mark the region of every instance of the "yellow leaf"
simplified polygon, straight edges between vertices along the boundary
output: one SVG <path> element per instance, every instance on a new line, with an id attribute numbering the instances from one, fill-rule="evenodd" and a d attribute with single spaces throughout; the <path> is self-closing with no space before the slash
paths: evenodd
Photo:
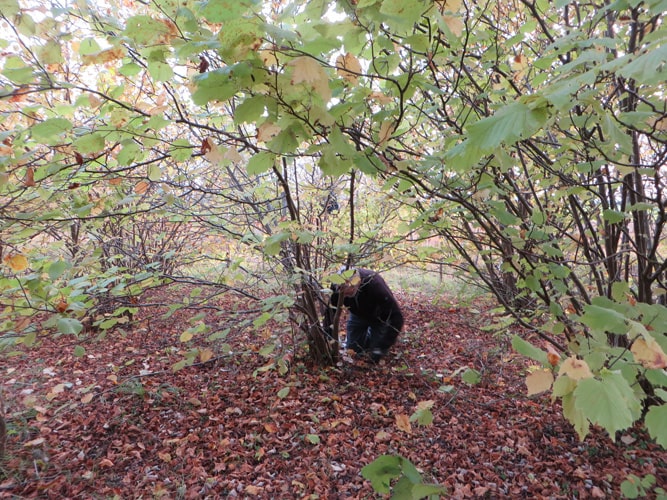
<path id="1" fill-rule="evenodd" d="M 650 126 L 654 127 L 658 130 L 663 132 L 667 130 L 667 118 L 661 115 L 657 117 L 652 117 L 647 120 Z M 663 288 L 662 293 L 665 293 L 665 290 Z"/>
<path id="2" fill-rule="evenodd" d="M 375 442 L 384 442 L 389 441 L 391 440 L 391 436 L 392 435 L 387 432 L 382 430 L 377 432 L 374 438 Z"/>
<path id="3" fill-rule="evenodd" d="M 20 254 L 13 254 L 5 257 L 4 261 L 13 271 L 18 272 L 27 269 L 29 265 L 28 260 L 24 255 Z"/>
<path id="4" fill-rule="evenodd" d="M 143 194 L 148 190 L 149 184 L 148 182 L 144 181 L 140 181 L 135 185 L 135 189 L 134 190 L 136 194 Z"/>
<path id="5" fill-rule="evenodd" d="M 46 399 L 49 401 L 53 400 L 57 395 L 65 391 L 65 384 L 61 383 L 54 386 L 46 396 Z"/>
<path id="6" fill-rule="evenodd" d="M 276 433 L 278 430 L 278 428 L 276 424 L 272 422 L 268 422 L 264 424 L 264 428 L 266 432 L 271 433 Z"/>
<path id="7" fill-rule="evenodd" d="M 512 70 L 516 72 L 523 71 L 528 68 L 528 61 L 526 57 L 522 54 L 518 54 L 512 58 L 510 64 Z"/>
<path id="8" fill-rule="evenodd" d="M 551 365 L 555 367 L 559 363 L 560 359 L 560 354 L 556 351 L 554 347 L 549 344 L 548 343 L 546 347 L 547 351 L 547 357 L 548 361 Z"/>
<path id="9" fill-rule="evenodd" d="M 278 65 L 278 61 L 274 53 L 267 50 L 263 50 L 259 52 L 259 55 L 265 67 L 277 66 Z"/>
<path id="10" fill-rule="evenodd" d="M 44 443 L 45 439 L 46 438 L 40 437 L 24 443 L 23 447 L 31 447 L 38 446 L 43 443 Z"/>
<path id="11" fill-rule="evenodd" d="M 550 389 L 554 381 L 553 373 L 547 369 L 538 369 L 528 374 L 526 378 L 526 383 L 528 391 L 527 394 L 530 396 L 544 392 Z"/>
<path id="12" fill-rule="evenodd" d="M 347 81 L 355 86 L 358 82 L 358 77 L 362 70 L 361 65 L 357 58 L 349 52 L 344 55 L 339 55 L 336 60 L 337 74 Z"/>
<path id="13" fill-rule="evenodd" d="M 441 12 L 448 11 L 455 12 L 459 12 L 463 5 L 463 0 L 436 0 L 435 4 L 436 3 L 440 11 Z"/>
<path id="14" fill-rule="evenodd" d="M 232 147 L 227 150 L 223 156 L 223 158 L 228 160 L 232 162 L 233 163 L 238 164 L 242 162 L 243 158 L 240 153 L 236 149 Z"/>
<path id="15" fill-rule="evenodd" d="M 201 349 L 199 353 L 200 361 L 202 362 L 206 362 L 212 359 L 213 355 L 214 354 L 212 350 L 208 349 Z"/>
<path id="16" fill-rule="evenodd" d="M 393 98 L 385 94 L 375 91 L 377 92 L 372 92 L 366 99 L 378 101 L 377 102 L 382 105 L 386 105 L 389 104 L 393 102 Z"/>
<path id="17" fill-rule="evenodd" d="M 395 125 L 393 121 L 386 121 L 381 124 L 378 140 L 378 144 L 381 145 L 387 142 L 391 137 L 395 129 Z"/>
<path id="18" fill-rule="evenodd" d="M 80 401 L 85 404 L 90 403 L 94 397 L 94 393 L 88 393 L 82 397 Z"/>
<path id="19" fill-rule="evenodd" d="M 424 400 L 426 401 L 422 401 L 418 402 L 416 406 L 417 410 L 422 410 L 431 409 L 435 403 L 435 401 L 433 400 Z"/>
<path id="20" fill-rule="evenodd" d="M 329 79 L 324 69 L 315 59 L 305 56 L 300 56 L 287 63 L 294 68 L 292 74 L 291 83 L 294 85 L 302 83 L 309 85 L 314 90 L 322 97 L 323 101 L 327 102 L 331 97 L 331 91 L 329 87 Z"/>
<path id="21" fill-rule="evenodd" d="M 462 36 L 464 25 L 460 17 L 456 16 L 448 15 L 443 15 L 443 20 L 444 22 L 451 32 L 453 34 L 458 37 Z"/>
<path id="22" fill-rule="evenodd" d="M 263 492 L 263 488 L 258 486 L 252 485 L 247 485 L 245 489 L 245 493 L 250 494 L 248 495 L 258 496 Z"/>
<path id="23" fill-rule="evenodd" d="M 257 140 L 263 142 L 267 142 L 274 137 L 281 131 L 280 127 L 270 122 L 264 122 L 258 127 L 257 132 Z"/>
<path id="24" fill-rule="evenodd" d="M 86 55 L 82 55 L 82 61 L 83 65 L 98 64 L 103 64 L 111 62 L 125 57 L 126 53 L 125 48 L 121 46 L 115 47 L 109 49 L 103 50 L 96 54 Z"/>
<path id="25" fill-rule="evenodd" d="M 411 424 L 409 420 L 409 416 L 404 414 L 397 414 L 395 418 L 397 427 L 401 430 L 411 435 L 412 430 L 411 428 Z"/>
<path id="26" fill-rule="evenodd" d="M 642 364 L 645 368 L 652 369 L 662 369 L 667 368 L 667 356 L 664 352 L 661 347 L 654 339 L 650 338 L 646 340 L 643 338 L 638 338 L 632 345 L 631 350 L 636 361 Z"/>
<path id="27" fill-rule="evenodd" d="M 300 56 L 287 63 L 294 68 L 293 71 L 291 80 L 291 84 L 308 83 L 312 84 L 327 78 L 322 66 L 313 58 L 305 56 Z"/>
<path id="28" fill-rule="evenodd" d="M 341 419 L 337 419 L 332 421 L 328 423 L 327 427 L 330 429 L 333 429 L 340 425 L 345 425 L 347 426 L 352 425 L 352 420 L 349 418 L 343 418 Z"/>
<path id="29" fill-rule="evenodd" d="M 182 342 L 186 342 L 190 341 L 193 337 L 193 333 L 188 331 L 184 331 L 180 336 L 180 341 Z"/>
<path id="30" fill-rule="evenodd" d="M 218 164 L 223 160 L 224 156 L 225 150 L 221 150 L 218 145 L 213 138 L 209 137 L 205 139 L 208 148 L 201 148 L 205 150 L 204 157 L 210 162 L 214 164 Z"/>
<path id="31" fill-rule="evenodd" d="M 571 356 L 564 361 L 559 370 L 559 375 L 565 375 L 574 380 L 579 380 L 593 377 L 593 374 L 586 362 L 575 357 Z"/>

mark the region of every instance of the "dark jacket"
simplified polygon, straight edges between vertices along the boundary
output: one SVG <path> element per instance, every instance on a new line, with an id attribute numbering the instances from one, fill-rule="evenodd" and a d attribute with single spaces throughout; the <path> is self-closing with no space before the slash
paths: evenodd
<path id="1" fill-rule="evenodd" d="M 390 324 L 398 333 L 402 330 L 404 323 L 404 318 L 399 305 L 385 281 L 379 273 L 366 269 L 358 269 L 361 280 L 357 293 L 351 297 L 345 297 L 343 304 L 355 315 L 371 324 Z M 338 303 L 338 292 L 334 290 L 330 302 L 333 306 Z"/>

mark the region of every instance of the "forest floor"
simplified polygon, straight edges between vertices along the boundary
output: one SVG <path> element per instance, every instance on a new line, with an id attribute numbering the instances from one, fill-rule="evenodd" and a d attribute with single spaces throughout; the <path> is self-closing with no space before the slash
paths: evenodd
<path id="1" fill-rule="evenodd" d="M 165 319 L 157 310 L 141 310 L 134 325 L 109 332 L 104 340 L 92 339 L 83 344 L 85 354 L 75 352 L 72 338 L 44 336 L 39 344 L 18 355 L 0 360 L 0 371 L 8 435 L 5 457 L 0 466 L 0 498 L 306 498 L 339 499 L 376 498 L 370 483 L 360 475 L 361 468 L 383 454 L 400 454 L 414 463 L 426 481 L 444 485 L 452 498 L 620 498 L 620 485 L 631 473 L 640 478 L 652 473 L 661 487 L 667 485 L 667 454 L 637 429 L 627 430 L 613 443 L 605 433 L 596 429 L 581 443 L 559 407 L 546 396 L 526 397 L 524 378 L 529 361 L 512 351 L 508 332 L 500 334 L 482 330 L 493 321 L 489 309 L 477 304 L 473 307 L 442 301 L 434 303 L 426 296 L 398 293 L 407 317 L 406 331 L 388 358 L 376 366 L 346 355 L 338 367 L 327 369 L 310 368 L 297 354 L 285 374 L 269 367 L 270 358 L 259 353 L 267 339 L 256 333 L 232 331 L 225 340 L 234 351 L 172 373 L 171 367 L 191 347 L 178 339 L 189 325 L 184 311 Z M 420 405 L 432 405 L 433 422 L 427 426 L 408 419 Z M 478 370 L 482 380 L 472 386 L 459 376 L 465 366 Z M 222 300 L 233 311 L 236 299 L 228 296 Z"/>

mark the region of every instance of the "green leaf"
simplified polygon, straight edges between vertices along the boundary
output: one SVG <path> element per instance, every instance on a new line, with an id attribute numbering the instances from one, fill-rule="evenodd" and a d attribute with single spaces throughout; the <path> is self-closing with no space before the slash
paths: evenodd
<path id="1" fill-rule="evenodd" d="M 419 409 L 412 414 L 409 419 L 411 423 L 416 421 L 418 425 L 423 426 L 427 426 L 432 424 L 434 418 L 432 412 L 427 408 L 422 408 L 424 409 Z"/>
<path id="2" fill-rule="evenodd" d="M 77 345 L 74 349 L 74 356 L 79 358 L 84 356 L 86 352 L 84 347 Z"/>
<path id="3" fill-rule="evenodd" d="M 602 426 L 609 434 L 611 439 L 615 440 L 616 431 L 628 428 L 641 414 L 641 402 L 625 378 L 618 372 L 604 371 L 601 379 L 591 378 L 586 378 L 578 381 L 577 387 L 574 391 L 575 403 L 576 408 L 582 412 L 585 417 L 593 423 Z"/>
<path id="4" fill-rule="evenodd" d="M 168 63 L 160 61 L 150 61 L 148 64 L 148 71 L 155 81 L 160 82 L 165 82 L 169 81 L 173 78 L 174 74 L 172 67 Z"/>
<path id="5" fill-rule="evenodd" d="M 244 13 L 247 9 L 248 2 L 241 2 L 237 0 L 211 0 L 202 3 L 201 11 L 201 15 L 210 22 L 215 23 L 225 23 L 223 22 L 236 19 Z"/>
<path id="6" fill-rule="evenodd" d="M 0 0 L 0 12 L 2 12 L 3 16 L 9 19 L 16 15 L 20 12 L 20 7 L 17 0 Z"/>
<path id="7" fill-rule="evenodd" d="M 354 157 L 356 153 L 355 147 L 353 145 L 349 140 L 347 136 L 343 134 L 339 127 L 336 127 L 332 129 L 327 138 L 333 149 L 334 150 L 345 158 L 350 159 Z"/>
<path id="8" fill-rule="evenodd" d="M 584 439 L 588 433 L 590 428 L 589 421 L 586 417 L 585 412 L 581 410 L 577 407 L 577 399 L 573 393 L 569 393 L 562 397 L 563 416 L 574 426 L 580 440 Z M 554 388 L 560 379 L 567 379 L 570 377 L 559 377 L 554 385 Z"/>
<path id="9" fill-rule="evenodd" d="M 617 281 L 612 284 L 612 291 L 611 295 L 614 301 L 618 302 L 622 302 L 627 301 L 627 297 L 630 293 L 630 289 L 629 284 L 625 281 Z"/>
<path id="10" fill-rule="evenodd" d="M 287 386 L 285 387 L 284 387 L 278 391 L 277 395 L 280 399 L 284 399 L 285 398 L 289 395 L 290 389 L 290 388 L 291 387 Z"/>
<path id="11" fill-rule="evenodd" d="M 640 490 L 640 481 L 638 477 L 631 473 L 626 480 L 621 483 L 620 490 L 624 497 L 633 499 L 638 497 L 643 496 Z"/>
<path id="12" fill-rule="evenodd" d="M 396 485 L 391 500 L 400 500 L 404 499 L 415 500 L 435 496 L 446 495 L 447 491 L 446 487 L 434 484 L 414 483 L 404 476 Z"/>
<path id="13" fill-rule="evenodd" d="M 17 85 L 27 84 L 32 82 L 34 77 L 34 69 L 32 66 L 26 65 L 22 59 L 16 56 L 6 57 L 2 70 L 2 75 L 3 75 Z"/>
<path id="14" fill-rule="evenodd" d="M 57 261 L 53 262 L 49 265 L 48 269 L 48 273 L 50 280 L 54 281 L 61 277 L 62 275 L 70 266 L 69 264 L 62 260 Z"/>
<path id="15" fill-rule="evenodd" d="M 661 404 L 663 405 L 650 407 L 645 417 L 645 423 L 648 431 L 651 437 L 656 440 L 657 443 L 665 449 L 667 449 L 667 404 Z"/>
<path id="16" fill-rule="evenodd" d="M 102 151 L 105 147 L 105 140 L 103 135 L 99 133 L 87 133 L 81 136 L 73 142 L 73 148 L 81 154 L 90 154 Z"/>
<path id="17" fill-rule="evenodd" d="M 549 366 L 548 356 L 546 352 L 534 346 L 517 335 L 512 336 L 512 348 L 520 354 L 536 361 L 545 366 Z"/>
<path id="18" fill-rule="evenodd" d="M 82 323 L 78 320 L 73 318 L 58 318 L 56 325 L 59 332 L 63 334 L 72 334 L 76 335 L 82 331 L 83 327 Z"/>
<path id="19" fill-rule="evenodd" d="M 537 225 L 540 226 L 544 225 L 547 222 L 548 218 L 546 214 L 542 211 L 538 210 L 536 210 L 532 213 L 531 218 L 532 222 Z"/>
<path id="20" fill-rule="evenodd" d="M 545 125 L 549 116 L 549 102 L 543 97 L 533 95 L 526 99 L 504 106 L 493 115 L 478 121 L 467 127 L 466 135 L 467 139 L 461 144 L 451 150 L 445 156 L 453 162 L 462 161 L 463 165 L 457 165 L 457 168 L 469 167 L 486 155 L 491 153 L 502 144 L 511 145 L 519 140 L 529 138 Z"/>
<path id="21" fill-rule="evenodd" d="M 136 15 L 127 19 L 125 28 L 124 35 L 130 38 L 139 45 L 148 45 L 158 40 L 163 36 L 169 36 L 169 27 L 148 15 Z"/>
<path id="22" fill-rule="evenodd" d="M 171 368 L 173 372 L 176 372 L 182 369 L 190 364 L 190 362 L 188 359 L 184 359 L 180 361 L 173 364 Z"/>
<path id="23" fill-rule="evenodd" d="M 170 151 L 172 157 L 175 161 L 180 162 L 187 161 L 192 157 L 193 151 L 192 145 L 190 143 L 187 139 L 178 139 L 173 141 L 171 150 Z"/>
<path id="24" fill-rule="evenodd" d="M 149 180 L 156 182 L 160 180 L 162 175 L 162 171 L 159 165 L 157 164 L 150 164 L 147 172 Z"/>
<path id="25" fill-rule="evenodd" d="M 402 473 L 402 458 L 398 456 L 386 455 L 382 455 L 361 469 L 361 475 L 371 482 L 373 488 L 377 493 L 386 494 L 390 492 L 390 484 L 392 480 L 399 477 Z"/>
<path id="26" fill-rule="evenodd" d="M 276 346 L 275 342 L 268 342 L 259 350 L 259 354 L 264 357 L 267 357 L 275 350 Z M 257 327 L 259 326 L 254 323 L 258 321 L 256 320 L 262 319 L 261 324 L 265 323 L 272 317 L 271 313 L 266 312 L 258 318 L 253 322 L 253 326 Z"/>
<path id="27" fill-rule="evenodd" d="M 408 31 L 412 29 L 414 24 L 418 22 L 423 14 L 430 5 L 430 2 L 424 2 L 424 0 L 415 0 L 411 1 L 399 0 L 382 0 L 379 12 L 382 14 L 384 22 L 391 27 L 399 31 Z"/>
<path id="28" fill-rule="evenodd" d="M 480 372 L 474 369 L 468 368 L 461 375 L 461 379 L 466 383 L 470 385 L 474 385 L 478 384 L 481 380 L 481 376 Z"/>
<path id="29" fill-rule="evenodd" d="M 194 80 L 196 88 L 192 96 L 194 102 L 198 105 L 203 105 L 213 101 L 225 101 L 231 98 L 247 84 L 249 85 L 253 83 L 252 76 L 252 66 L 246 62 L 242 62 L 204 73 L 196 76 Z"/>
<path id="30" fill-rule="evenodd" d="M 266 152 L 260 152 L 260 153 L 253 155 L 248 162 L 247 171 L 249 175 L 258 175 L 266 172 L 272 168 L 275 163 L 276 155 L 272 153 Z"/>
<path id="31" fill-rule="evenodd" d="M 322 154 L 319 160 L 318 165 L 323 174 L 334 177 L 339 177 L 349 172 L 353 165 L 350 160 L 341 156 L 331 145 L 327 145 L 322 148 Z"/>
<path id="32" fill-rule="evenodd" d="M 22 338 L 22 342 L 25 347 L 30 347 L 34 345 L 37 336 L 35 331 L 34 331 L 27 334 Z"/>
<path id="33" fill-rule="evenodd" d="M 399 455 L 402 471 L 404 476 L 413 483 L 418 483 L 422 481 L 421 475 L 417 469 L 411 461 Z"/>
<path id="34" fill-rule="evenodd" d="M 625 213 L 618 211 L 609 209 L 605 209 L 603 212 L 603 219 L 609 223 L 614 224 L 622 222 L 625 218 Z"/>
<path id="35" fill-rule="evenodd" d="M 274 152 L 280 154 L 285 154 L 290 153 L 296 150 L 299 143 L 294 127 L 287 127 L 279 132 L 268 144 L 269 148 Z"/>
<path id="36" fill-rule="evenodd" d="M 247 123 L 253 123 L 261 117 L 265 110 L 267 103 L 267 98 L 262 95 L 248 97 L 234 109 L 234 120 L 236 124 Z"/>
<path id="37" fill-rule="evenodd" d="M 637 57 L 633 55 L 628 55 L 630 62 L 624 65 L 618 70 L 618 74 L 627 78 L 633 79 L 640 83 L 649 85 L 664 82 L 667 78 L 667 43 L 657 47 L 655 43 L 646 49 L 645 53 Z"/>
<path id="38" fill-rule="evenodd" d="M 572 393 L 575 389 L 577 385 L 577 381 L 565 375 L 562 375 L 557 377 L 552 387 L 552 395 L 554 398 L 559 397 L 564 397 Z"/>
<path id="39" fill-rule="evenodd" d="M 45 65 L 52 64 L 58 64 L 63 62 L 64 60 L 62 53 L 62 49 L 61 45 L 57 41 L 50 40 L 39 48 L 37 52 L 40 62 Z"/>
<path id="40" fill-rule="evenodd" d="M 627 322 L 627 318 L 621 313 L 613 309 L 593 304 L 590 304 L 585 307 L 585 313 L 580 319 L 583 324 L 594 330 L 601 332 L 609 332 L 619 334 L 626 334 L 628 329 Z"/>
<path id="41" fill-rule="evenodd" d="M 307 434 L 306 436 L 306 440 L 310 443 L 315 445 L 320 443 L 322 441 L 321 440 L 319 436 L 314 434 Z"/>
<path id="42" fill-rule="evenodd" d="M 102 49 L 98 42 L 93 38 L 86 38 L 80 41 L 79 48 L 79 54 L 83 56 L 94 55 L 100 53 Z"/>
<path id="43" fill-rule="evenodd" d="M 280 251 L 282 247 L 281 243 L 285 241 L 291 237 L 291 232 L 283 231 L 270 236 L 264 240 L 264 252 L 268 255 L 277 255 Z"/>
<path id="44" fill-rule="evenodd" d="M 232 19 L 228 19 L 224 24 L 224 29 L 219 32 L 218 39 L 221 45 L 219 49 L 220 53 L 225 60 L 239 60 L 247 56 L 250 51 L 251 46 L 261 37 L 263 33 L 255 20 L 243 16 L 239 16 Z"/>
<path id="45" fill-rule="evenodd" d="M 130 62 L 120 67 L 118 71 L 121 75 L 129 77 L 133 77 L 137 75 L 143 71 L 143 67 L 133 62 Z"/>
<path id="46" fill-rule="evenodd" d="M 72 123 L 68 120 L 64 118 L 50 118 L 31 127 L 32 137 L 39 141 L 45 141 L 52 138 L 56 138 L 71 130 L 72 128 Z"/>
<path id="47" fill-rule="evenodd" d="M 124 166 L 129 166 L 137 160 L 140 156 L 142 152 L 140 145 L 134 140 L 130 139 L 122 142 L 122 148 L 118 154 L 116 158 L 119 165 Z"/>

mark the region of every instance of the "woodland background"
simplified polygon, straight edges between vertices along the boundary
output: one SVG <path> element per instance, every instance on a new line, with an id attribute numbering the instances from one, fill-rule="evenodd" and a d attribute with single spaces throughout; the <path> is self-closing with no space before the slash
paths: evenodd
<path id="1" fill-rule="evenodd" d="M 470 2 L 462 0 L 171 1 L 43 2 L 0 0 L 0 344 L 3 376 L 2 409 L 3 492 L 31 495 L 57 490 L 66 495 L 84 494 L 98 476 L 109 480 L 98 495 L 127 494 L 139 462 L 119 466 L 118 455 L 140 459 L 169 436 L 133 450 L 132 432 L 144 433 L 152 410 L 162 414 L 152 425 L 173 425 L 172 403 L 191 417 L 206 414 L 209 425 L 224 413 L 226 422 L 210 442 L 198 431 L 177 438 L 196 441 L 144 468 L 146 493 L 191 496 L 201 492 L 272 496 L 277 491 L 327 495 L 356 483 L 356 495 L 393 490 L 416 499 L 445 489 L 456 496 L 530 493 L 560 496 L 664 495 L 667 428 L 667 261 L 665 257 L 667 122 L 667 29 L 664 25 L 665 0 L 585 2 L 550 1 Z M 452 463 L 425 459 L 447 430 L 438 425 L 474 411 L 462 405 L 453 411 L 442 398 L 453 393 L 475 406 L 484 387 L 500 393 L 498 400 L 534 408 L 531 426 L 544 436 L 569 436 L 610 447 L 614 472 L 594 464 L 595 483 L 583 473 L 544 491 L 553 471 L 538 470 L 516 490 L 509 474 L 475 487 L 467 472 L 451 473 Z M 385 272 L 409 313 L 408 327 L 392 361 L 374 368 L 339 353 L 337 316 L 331 335 L 322 315 L 329 285 L 344 279 L 336 271 L 352 264 Z M 323 457 L 341 438 L 332 430 L 342 424 L 355 443 L 343 455 L 347 473 L 323 491 L 265 459 L 269 443 L 283 421 L 263 391 L 297 408 L 317 385 L 336 411 L 325 420 L 319 409 L 308 412 L 311 423 L 328 422 L 329 442 L 316 430 L 300 428 L 294 449 L 313 446 Z M 93 421 L 117 431 L 116 441 L 75 451 L 62 441 L 61 434 L 99 439 Z M 248 467 L 269 475 L 256 484 L 222 484 L 231 463 L 248 478 Z M 218 459 L 200 466 L 200 474 L 167 465 L 202 455 L 205 441 Z M 365 403 L 353 411 L 340 405 L 339 382 Z M 238 462 L 217 453 L 238 445 L 257 453 Z M 515 433 L 505 446 L 525 457 L 537 457 Z M 202 372 L 229 375 L 228 386 L 199 380 Z M 650 449 L 634 466 L 622 446 Z M 409 374 L 429 391 L 391 384 Z M 233 427 L 256 426 L 265 433 L 226 434 Z M 440 328 L 454 312 L 465 318 L 454 328 Z M 424 430 L 425 441 L 411 440 L 413 424 Z M 393 422 L 402 438 L 376 426 Z M 355 455 L 372 441 L 374 456 Z M 552 423 L 548 433 L 540 419 L 546 414 Z M 303 470 L 317 469 L 309 454 Z M 499 384 L 506 368 L 512 381 Z M 246 415 L 265 408 L 261 419 Z"/>

